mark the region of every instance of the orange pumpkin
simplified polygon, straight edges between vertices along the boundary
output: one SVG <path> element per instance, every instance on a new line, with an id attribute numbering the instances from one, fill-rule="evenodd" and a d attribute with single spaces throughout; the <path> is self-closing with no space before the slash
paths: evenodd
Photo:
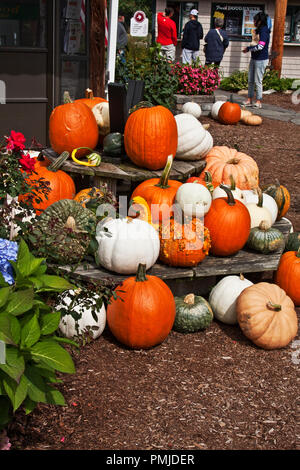
<path id="1" fill-rule="evenodd" d="M 94 97 L 93 92 L 90 88 L 87 88 L 85 91 L 85 98 L 81 98 L 74 101 L 76 102 L 80 102 L 85 104 L 91 109 L 97 104 L 103 102 L 107 102 L 107 100 L 103 98 L 99 97 Z"/>
<path id="2" fill-rule="evenodd" d="M 175 301 L 172 293 L 168 286 L 159 278 L 155 276 L 146 275 L 145 265 L 139 264 L 138 271 L 136 277 L 128 277 L 116 290 L 117 300 L 113 296 L 107 308 L 107 323 L 113 335 L 122 343 L 131 348 L 140 349 L 148 349 L 162 342 L 168 335 L 172 328 L 175 318 Z"/>
<path id="3" fill-rule="evenodd" d="M 285 291 L 276 285 L 264 282 L 253 285 L 244 289 L 237 299 L 236 308 L 238 323 L 244 334 L 259 347 L 270 350 L 285 347 L 297 335 L 298 325 L 297 317 L 292 300 L 286 295 Z"/>
<path id="4" fill-rule="evenodd" d="M 169 155 L 167 163 L 161 177 L 159 178 L 153 178 L 146 180 L 139 185 L 137 187 L 132 194 L 131 199 L 139 196 L 146 200 L 147 203 L 151 210 L 152 222 L 156 224 L 164 219 L 169 219 L 173 212 L 170 208 L 173 206 L 177 190 L 182 184 L 181 182 L 174 180 L 169 180 L 169 176 L 171 169 L 173 160 L 172 156 Z"/>
<path id="5" fill-rule="evenodd" d="M 259 170 L 256 162 L 252 157 L 235 149 L 224 146 L 215 146 L 210 151 L 205 158 L 206 162 L 205 170 L 200 175 L 200 177 L 204 182 L 205 178 L 205 171 L 211 173 L 212 179 L 212 183 L 214 187 L 218 186 L 222 183 L 229 185 L 231 185 L 231 175 L 235 182 L 237 187 L 242 190 L 249 189 L 253 189 L 258 187 L 259 177 Z"/>
<path id="6" fill-rule="evenodd" d="M 75 195 L 74 200 L 78 202 L 84 207 L 86 207 L 86 204 L 92 199 L 98 197 L 104 197 L 104 192 L 99 188 L 94 187 L 90 188 L 87 188 L 82 190 Z"/>
<path id="7" fill-rule="evenodd" d="M 212 180 L 212 176 L 210 172 L 208 171 L 204 171 L 204 178 L 203 180 L 200 176 L 196 177 L 191 177 L 187 179 L 186 183 L 191 183 L 195 182 L 203 185 L 212 193 L 214 189 L 214 185 Z"/>
<path id="8" fill-rule="evenodd" d="M 227 101 L 221 106 L 219 110 L 218 117 L 219 121 L 224 124 L 235 124 L 240 121 L 241 117 L 241 110 L 240 106 L 236 103 L 234 103 Z"/>
<path id="9" fill-rule="evenodd" d="M 227 198 L 218 198 L 213 200 L 209 211 L 204 218 L 204 223 L 210 232 L 211 242 L 211 247 L 210 252 L 215 255 L 222 256 L 229 256 L 239 251 L 247 242 L 250 232 L 251 220 L 249 212 L 245 205 L 239 201 L 234 199 L 231 191 L 227 186 L 221 185 L 221 188 L 227 192 Z"/>
<path id="10" fill-rule="evenodd" d="M 124 135 L 124 142 L 126 154 L 137 166 L 153 170 L 157 170 L 163 168 L 167 161 L 169 155 L 175 156 L 177 148 L 177 142 L 178 138 L 176 121 L 172 113 L 166 108 L 162 106 L 153 106 L 149 104 L 142 104 L 138 106 L 149 106 L 147 107 L 140 107 L 130 114 L 125 126 Z"/>
<path id="11" fill-rule="evenodd" d="M 208 230 L 199 219 L 193 217 L 184 224 L 182 224 L 175 219 L 177 218 L 172 218 L 164 223 L 160 228 L 160 252 L 159 259 L 164 263 L 173 266 L 179 266 L 183 267 L 188 266 L 194 266 L 200 263 L 208 253 L 211 245 L 210 235 Z"/>
<path id="12" fill-rule="evenodd" d="M 74 181 L 67 173 L 59 169 L 68 158 L 69 156 L 68 152 L 63 152 L 62 155 L 47 167 L 43 164 L 36 165 L 34 172 L 27 176 L 26 180 L 29 184 L 30 181 L 34 182 L 41 178 L 49 182 L 50 191 L 47 193 L 47 197 L 41 192 L 36 195 L 41 199 L 41 202 L 36 202 L 34 198 L 32 201 L 32 205 L 38 215 L 53 203 L 62 199 L 73 199 L 76 193 Z M 24 202 L 29 201 L 30 195 L 22 195 L 18 198 L 20 202 Z"/>
<path id="13" fill-rule="evenodd" d="M 280 261 L 275 277 L 275 283 L 285 290 L 286 294 L 292 299 L 296 306 L 300 306 L 300 247 L 297 251 L 289 251 L 283 254 Z"/>
<path id="14" fill-rule="evenodd" d="M 264 187 L 263 188 L 263 192 L 264 192 L 274 198 L 278 207 L 278 211 L 277 220 L 281 219 L 287 212 L 290 206 L 290 194 L 286 187 L 285 187 L 281 185 L 280 184 L 278 180 L 276 180 L 274 184 L 270 184 Z"/>
<path id="15" fill-rule="evenodd" d="M 72 102 L 68 92 L 65 92 L 64 97 L 64 104 L 56 107 L 51 113 L 49 123 L 49 137 L 51 146 L 54 151 L 60 154 L 64 151 L 68 151 L 70 154 L 75 148 L 82 147 L 95 148 L 98 142 L 99 133 L 97 124 L 94 115 L 90 108 L 83 103 L 76 101 Z M 87 154 L 91 151 L 83 149 L 78 152 L 78 156 L 82 156 Z"/>

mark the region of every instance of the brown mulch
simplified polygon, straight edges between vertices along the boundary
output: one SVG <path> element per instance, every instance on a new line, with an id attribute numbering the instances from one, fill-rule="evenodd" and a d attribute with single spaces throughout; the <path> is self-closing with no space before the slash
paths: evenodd
<path id="1" fill-rule="evenodd" d="M 290 345 L 281 350 L 267 351 L 257 348 L 243 336 L 238 326 L 228 326 L 214 321 L 206 331 L 184 335 L 172 331 L 163 344 L 147 351 L 135 351 L 127 349 L 116 342 L 108 330 L 97 340 L 83 347 L 78 355 L 74 353 L 77 374 L 63 376 L 64 384 L 59 386 L 66 399 L 67 407 L 55 407 L 41 404 L 27 420 L 21 412 L 11 427 L 9 433 L 14 448 L 29 450 L 84 449 L 188 450 L 213 449 L 297 449 L 297 406 L 299 398 L 299 364 L 292 362 L 292 354 L 295 350 Z M 224 126 L 206 117 L 200 120 L 211 124 L 210 128 L 215 144 L 237 146 L 257 160 L 260 170 L 260 179 L 262 184 L 278 179 L 291 191 L 292 203 L 288 216 L 296 229 L 300 230 L 299 212 L 300 208 L 299 127 L 294 124 L 265 119 L 260 127 L 249 127 L 242 124 L 235 126 Z"/>
<path id="2" fill-rule="evenodd" d="M 292 94 L 288 94 L 276 92 L 269 95 L 263 95 L 263 103 L 269 104 L 270 105 L 277 106 L 285 109 L 289 109 L 294 111 L 298 113 L 300 112 L 300 103 L 298 104 L 294 104 L 292 100 Z M 299 102 L 299 93 L 297 96 Z"/>

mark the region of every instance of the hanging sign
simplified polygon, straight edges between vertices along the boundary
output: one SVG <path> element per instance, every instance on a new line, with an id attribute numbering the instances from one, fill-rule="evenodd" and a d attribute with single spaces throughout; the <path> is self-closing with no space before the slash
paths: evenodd
<path id="1" fill-rule="evenodd" d="M 144 37 L 148 35 L 148 24 L 149 22 L 144 12 L 142 11 L 136 11 L 134 14 L 133 18 L 131 18 L 130 25 L 130 35 L 136 37 Z"/>

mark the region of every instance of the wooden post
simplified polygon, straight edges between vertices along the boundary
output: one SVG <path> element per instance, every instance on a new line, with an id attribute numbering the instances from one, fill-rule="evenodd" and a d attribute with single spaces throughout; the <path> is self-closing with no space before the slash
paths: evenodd
<path id="1" fill-rule="evenodd" d="M 109 17 L 108 45 L 107 62 L 108 82 L 115 82 L 115 73 L 116 51 L 117 38 L 118 16 L 119 0 L 110 0 Z"/>
<path id="2" fill-rule="evenodd" d="M 89 72 L 90 80 L 90 87 L 93 91 L 95 96 L 105 97 L 105 0 L 90 0 L 90 30 L 89 34 L 90 48 L 90 58 L 89 62 L 90 74 Z"/>
<path id="3" fill-rule="evenodd" d="M 282 61 L 284 45 L 284 33 L 285 23 L 287 4 L 287 0 L 276 0 L 275 9 L 274 23 L 273 30 L 272 53 L 276 53 L 276 57 L 273 58 L 272 63 L 273 69 L 278 71 L 279 76 L 281 75 Z"/>

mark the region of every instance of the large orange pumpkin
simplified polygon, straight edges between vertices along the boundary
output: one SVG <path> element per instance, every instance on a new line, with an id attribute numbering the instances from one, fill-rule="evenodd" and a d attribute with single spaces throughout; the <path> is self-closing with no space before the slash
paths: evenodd
<path id="1" fill-rule="evenodd" d="M 247 242 L 250 232 L 251 220 L 249 212 L 245 205 L 239 201 L 234 199 L 231 191 L 227 186 L 221 185 L 221 188 L 225 190 L 228 196 L 227 198 L 218 198 L 213 200 L 209 211 L 204 218 L 204 223 L 210 232 L 211 242 L 211 247 L 210 252 L 215 255 L 222 256 L 229 256 L 239 251 Z"/>
<path id="2" fill-rule="evenodd" d="M 300 247 L 297 251 L 290 251 L 283 254 L 280 260 L 279 266 L 275 276 L 275 283 L 285 290 L 286 294 L 292 299 L 296 306 L 300 306 Z"/>
<path id="3" fill-rule="evenodd" d="M 264 192 L 269 195 L 275 200 L 278 207 L 278 211 L 277 220 L 281 219 L 287 212 L 290 206 L 290 194 L 286 187 L 282 186 L 278 180 L 276 180 L 275 183 L 267 185 L 263 187 L 263 192 Z"/>
<path id="4" fill-rule="evenodd" d="M 178 138 L 176 121 L 172 113 L 166 108 L 162 106 L 153 106 L 149 104 L 148 107 L 140 107 L 130 114 L 125 126 L 124 135 L 124 142 L 126 154 L 137 166 L 154 170 L 162 169 L 165 165 L 169 155 L 175 156 L 177 148 L 177 142 Z"/>
<path id="5" fill-rule="evenodd" d="M 212 183 L 214 187 L 218 186 L 222 183 L 229 185 L 231 185 L 231 178 L 233 178 L 238 188 L 242 190 L 249 189 L 253 189 L 258 187 L 259 177 L 259 170 L 256 162 L 252 157 L 235 149 L 224 146 L 215 146 L 210 151 L 205 158 L 206 162 L 205 170 L 200 175 L 201 180 L 205 180 L 205 171 L 211 173 L 212 179 Z"/>
<path id="6" fill-rule="evenodd" d="M 76 193 L 75 185 L 73 179 L 65 172 L 59 169 L 69 156 L 68 152 L 63 152 L 61 156 L 59 157 L 52 163 L 48 167 L 42 162 L 35 166 L 34 172 L 27 176 L 26 180 L 30 183 L 30 181 L 34 182 L 41 178 L 50 183 L 50 190 L 47 194 L 47 198 L 42 192 L 38 192 L 38 196 L 41 200 L 41 202 L 36 202 L 33 198 L 32 203 L 35 210 L 38 215 L 49 206 L 55 202 L 64 199 L 73 199 Z M 30 195 L 23 195 L 18 198 L 20 202 L 25 202 L 29 200 Z"/>
<path id="7" fill-rule="evenodd" d="M 218 119 L 224 124 L 235 124 L 240 121 L 241 117 L 241 109 L 239 105 L 239 104 L 226 101 L 220 108 L 218 114 Z"/>
<path id="8" fill-rule="evenodd" d="M 297 335 L 298 325 L 297 317 L 292 300 L 286 295 L 285 291 L 276 285 L 264 282 L 262 282 L 246 288 L 238 297 L 236 307 L 238 323 L 244 334 L 259 347 L 270 350 L 285 347 Z"/>
<path id="9" fill-rule="evenodd" d="M 132 194 L 131 199 L 133 199 L 137 196 L 139 196 L 146 200 L 147 203 L 150 208 L 152 217 L 152 222 L 156 224 L 166 218 L 170 218 L 173 212 L 169 210 L 174 203 L 177 190 L 182 184 L 181 182 L 174 180 L 169 180 L 169 176 L 171 169 L 173 158 L 169 155 L 167 163 L 161 177 L 159 178 L 153 178 L 146 180 L 139 185 L 137 187 Z"/>
<path id="10" fill-rule="evenodd" d="M 76 102 L 80 102 L 85 104 L 91 109 L 97 104 L 103 102 L 107 102 L 107 100 L 103 98 L 99 97 L 94 97 L 93 92 L 90 88 L 87 88 L 85 91 L 85 98 L 81 98 L 74 101 Z"/>
<path id="11" fill-rule="evenodd" d="M 128 277 L 116 290 L 117 299 L 112 297 L 107 309 L 107 323 L 113 335 L 122 343 L 131 348 L 140 349 L 148 349 L 162 342 L 168 335 L 172 328 L 175 318 L 175 301 L 172 293 L 168 286 L 159 278 L 155 276 L 146 275 L 145 265 L 140 264 L 138 270 L 136 277 Z"/>
<path id="12" fill-rule="evenodd" d="M 186 266 L 194 266 L 200 263 L 208 253 L 211 245 L 210 236 L 208 230 L 199 219 L 193 217 L 183 225 L 175 219 L 177 218 L 171 218 L 169 222 L 167 220 L 160 228 L 160 252 L 159 259 L 164 263 L 168 265 L 185 267 Z"/>
<path id="13" fill-rule="evenodd" d="M 49 123 L 49 137 L 51 146 L 54 151 L 60 154 L 64 151 L 71 153 L 73 149 L 80 147 L 86 147 L 94 149 L 98 142 L 99 133 L 97 124 L 94 115 L 90 108 L 83 103 L 76 101 L 72 102 L 67 91 L 64 96 L 64 104 L 58 106 L 51 112 Z M 83 149 L 78 152 L 78 156 L 86 155 L 90 151 L 86 149 Z"/>

